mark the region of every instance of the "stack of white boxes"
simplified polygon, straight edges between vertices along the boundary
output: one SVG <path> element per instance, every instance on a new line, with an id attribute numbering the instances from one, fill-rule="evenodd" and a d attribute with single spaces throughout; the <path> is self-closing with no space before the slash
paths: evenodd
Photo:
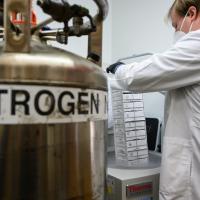
<path id="1" fill-rule="evenodd" d="M 115 150 L 116 158 L 117 163 L 128 166 L 132 166 L 139 163 L 143 163 L 148 162 L 148 150 L 146 130 L 146 126 L 144 112 L 143 94 L 135 94 L 131 92 L 125 91 L 114 90 L 112 93 L 112 109 L 113 113 L 114 133 Z"/>

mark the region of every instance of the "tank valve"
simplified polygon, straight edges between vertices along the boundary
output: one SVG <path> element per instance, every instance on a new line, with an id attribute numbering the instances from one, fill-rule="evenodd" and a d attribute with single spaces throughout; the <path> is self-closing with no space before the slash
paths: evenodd
<path id="1" fill-rule="evenodd" d="M 61 43 L 67 44 L 67 38 L 70 36 L 78 36 L 87 35 L 92 32 L 96 31 L 96 27 L 93 21 L 93 18 L 90 16 L 89 11 L 87 8 L 77 5 L 71 5 L 66 1 L 68 0 L 38 0 L 37 3 L 42 9 L 45 13 L 49 14 L 53 19 L 59 22 L 63 22 L 64 23 L 64 27 L 63 32 L 59 31 L 56 34 L 56 40 Z M 89 24 L 86 26 L 84 25 L 83 20 L 84 17 L 87 17 L 89 20 Z M 73 25 L 72 27 L 68 27 L 68 22 L 72 19 L 73 21 Z"/>
<path id="2" fill-rule="evenodd" d="M 68 43 L 68 39 L 69 33 L 68 35 L 69 30 L 68 23 L 66 23 L 64 28 L 63 31 L 58 31 L 56 35 L 56 41 L 62 44 L 67 44 Z"/>

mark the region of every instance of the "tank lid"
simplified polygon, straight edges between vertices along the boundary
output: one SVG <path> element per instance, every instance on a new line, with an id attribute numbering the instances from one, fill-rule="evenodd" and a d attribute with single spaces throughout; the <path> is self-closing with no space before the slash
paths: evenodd
<path id="1" fill-rule="evenodd" d="M 0 82 L 3 83 L 29 84 L 48 85 L 63 85 L 76 87 L 87 88 L 93 88 L 97 89 L 106 90 L 107 86 L 106 78 L 103 73 L 100 67 L 93 63 L 81 57 L 69 52 L 56 48 L 42 44 L 39 42 L 32 41 L 30 54 L 22 53 L 1 53 L 0 58 Z"/>

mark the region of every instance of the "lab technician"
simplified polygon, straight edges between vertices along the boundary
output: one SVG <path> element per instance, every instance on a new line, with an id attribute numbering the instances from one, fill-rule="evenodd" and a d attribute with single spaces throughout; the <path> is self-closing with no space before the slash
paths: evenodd
<path id="1" fill-rule="evenodd" d="M 115 63 L 107 68 L 107 72 L 115 74 L 114 78 L 110 78 L 111 87 L 139 92 L 167 91 L 165 106 L 165 133 L 163 145 L 163 150 L 160 181 L 160 200 L 200 200 L 200 112 L 200 0 L 175 0 L 169 12 L 173 27 L 175 28 L 176 43 L 172 47 L 172 48 L 161 54 L 157 54 L 142 62 L 129 64 Z"/>

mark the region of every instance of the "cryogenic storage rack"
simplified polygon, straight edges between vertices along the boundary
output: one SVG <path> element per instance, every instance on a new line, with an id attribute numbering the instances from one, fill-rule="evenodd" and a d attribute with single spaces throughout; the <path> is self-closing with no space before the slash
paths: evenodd
<path id="1" fill-rule="evenodd" d="M 143 94 L 135 94 L 129 91 L 125 91 L 113 90 L 112 93 L 112 105 L 113 113 L 114 133 L 115 149 L 116 161 L 120 164 L 130 166 L 135 165 L 135 164 L 148 161 L 148 148 L 147 143 L 146 126 L 144 112 Z"/>

